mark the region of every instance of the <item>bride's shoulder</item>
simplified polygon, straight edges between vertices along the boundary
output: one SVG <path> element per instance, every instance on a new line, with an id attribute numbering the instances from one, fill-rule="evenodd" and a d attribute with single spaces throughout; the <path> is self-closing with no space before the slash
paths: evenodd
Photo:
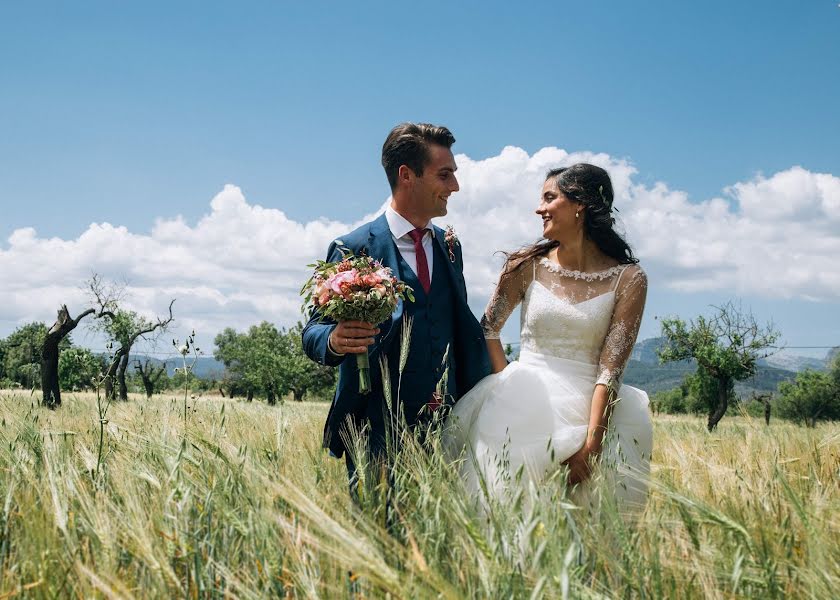
<path id="1" fill-rule="evenodd" d="M 505 261 L 501 273 L 502 276 L 511 276 L 522 277 L 523 275 L 532 273 L 534 266 L 539 258 L 538 256 L 530 256 L 519 253 L 512 253 L 506 255 Z"/>
<path id="2" fill-rule="evenodd" d="M 625 265 L 620 265 L 621 268 L 618 275 L 618 280 L 615 287 L 619 290 L 626 290 L 632 288 L 647 288 L 648 282 L 648 277 L 642 266 L 638 262 Z"/>
<path id="3" fill-rule="evenodd" d="M 641 264 L 639 263 L 631 263 L 624 265 L 619 265 L 622 269 L 624 276 L 647 276 Z"/>

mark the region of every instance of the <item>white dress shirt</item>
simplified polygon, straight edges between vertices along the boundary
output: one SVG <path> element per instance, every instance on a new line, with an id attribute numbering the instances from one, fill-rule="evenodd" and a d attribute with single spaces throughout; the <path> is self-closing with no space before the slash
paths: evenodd
<path id="1" fill-rule="evenodd" d="M 397 212 L 389 205 L 386 209 L 385 214 L 388 224 L 397 248 L 402 257 L 417 276 L 417 261 L 414 242 L 409 233 L 415 229 L 414 225 Z M 422 239 L 422 244 L 427 260 L 430 283 L 432 278 L 433 266 L 433 243 L 434 231 L 430 221 L 426 226 L 426 230 Z"/>

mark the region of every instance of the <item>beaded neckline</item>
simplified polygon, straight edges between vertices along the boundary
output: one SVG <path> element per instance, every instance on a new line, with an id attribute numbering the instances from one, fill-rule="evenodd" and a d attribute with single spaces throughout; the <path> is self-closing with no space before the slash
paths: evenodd
<path id="1" fill-rule="evenodd" d="M 602 271 L 594 272 L 586 272 L 575 270 L 569 270 L 551 261 L 546 257 L 542 257 L 539 261 L 541 265 L 545 267 L 551 272 L 576 279 L 588 281 L 604 280 L 620 273 L 626 265 L 618 265 Z"/>

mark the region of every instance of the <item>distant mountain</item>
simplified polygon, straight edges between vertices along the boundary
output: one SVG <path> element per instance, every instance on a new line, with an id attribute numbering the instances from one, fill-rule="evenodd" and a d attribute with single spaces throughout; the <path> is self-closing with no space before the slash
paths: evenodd
<path id="1" fill-rule="evenodd" d="M 767 366 L 797 372 L 802 371 L 806 369 L 821 370 L 825 369 L 827 365 L 826 359 L 783 353 L 773 355 L 759 361 L 759 365 Z"/>
<path id="2" fill-rule="evenodd" d="M 658 364 L 659 360 L 657 352 L 665 343 L 665 338 L 661 337 L 650 338 L 637 342 L 631 354 L 631 359 L 643 363 L 649 363 Z"/>
<path id="3" fill-rule="evenodd" d="M 624 383 L 644 389 L 650 394 L 675 388 L 681 384 L 686 376 L 695 372 L 696 368 L 694 361 L 661 364 L 656 353 L 665 343 L 665 339 L 660 337 L 639 341 L 634 348 L 623 379 Z M 815 363 L 808 363 L 808 357 L 800 357 L 798 361 L 791 361 L 790 365 L 800 368 L 786 368 L 782 365 L 770 364 L 766 361 L 760 361 L 756 375 L 750 379 L 736 383 L 736 393 L 742 396 L 747 396 L 754 392 L 764 392 L 775 391 L 780 382 L 793 379 L 797 371 L 803 369 L 808 364 L 819 365 L 810 368 L 825 368 L 825 362 L 814 358 Z"/>
<path id="4" fill-rule="evenodd" d="M 224 364 L 212 357 L 202 356 L 197 359 L 192 371 L 195 376 L 201 379 L 221 379 L 224 375 L 225 368 Z M 130 355 L 130 365 L 136 358 L 144 362 L 147 358 L 153 365 L 159 365 L 166 361 L 168 375 L 171 376 L 175 373 L 175 368 L 181 368 L 183 364 L 180 356 L 174 357 L 165 361 L 160 359 L 143 355 Z M 191 364 L 191 360 L 188 360 L 188 364 Z"/>
<path id="5" fill-rule="evenodd" d="M 643 389 L 650 394 L 680 386 L 686 375 L 693 373 L 696 368 L 693 361 L 685 361 L 674 363 L 660 364 L 656 351 L 664 345 L 664 338 L 658 337 L 640 341 L 635 345 L 623 379 L 625 383 Z M 793 379 L 797 372 L 806 368 L 824 369 L 830 357 L 840 355 L 840 347 L 829 351 L 829 357 L 823 360 L 789 354 L 775 355 L 776 360 L 768 359 L 760 362 L 756 376 L 735 386 L 738 395 L 748 395 L 754 392 L 774 391 L 781 381 Z M 203 379 L 222 379 L 225 369 L 223 364 L 211 357 L 199 357 L 193 370 L 196 376 Z M 172 376 L 175 368 L 181 366 L 180 357 L 174 357 L 166 361 L 168 374 Z M 138 358 L 145 361 L 146 355 L 131 355 L 131 360 Z M 162 364 L 162 359 L 150 358 L 154 364 Z M 518 355 L 519 344 L 512 344 Z"/>
<path id="6" fill-rule="evenodd" d="M 623 377 L 623 382 L 631 386 L 640 388 L 651 394 L 661 391 L 669 390 L 679 386 L 683 381 L 685 376 L 695 372 L 696 368 L 694 364 L 690 362 L 670 363 L 661 365 L 656 362 L 644 361 L 631 359 L 628 364 Z"/>
<path id="7" fill-rule="evenodd" d="M 735 390 L 737 394 L 743 397 L 750 395 L 753 391 L 761 393 L 764 392 L 775 392 L 782 381 L 789 381 L 794 379 L 797 373 L 793 371 L 767 366 L 759 366 L 757 370 L 756 375 L 749 379 L 736 383 Z"/>

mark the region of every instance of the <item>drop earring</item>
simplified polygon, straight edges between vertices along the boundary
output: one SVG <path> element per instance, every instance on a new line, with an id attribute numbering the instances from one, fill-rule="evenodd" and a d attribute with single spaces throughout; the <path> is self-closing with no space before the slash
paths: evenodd
<path id="1" fill-rule="evenodd" d="M 575 214 L 576 218 L 579 218 L 580 214 L 579 210 L 578 212 L 577 210 Z"/>

